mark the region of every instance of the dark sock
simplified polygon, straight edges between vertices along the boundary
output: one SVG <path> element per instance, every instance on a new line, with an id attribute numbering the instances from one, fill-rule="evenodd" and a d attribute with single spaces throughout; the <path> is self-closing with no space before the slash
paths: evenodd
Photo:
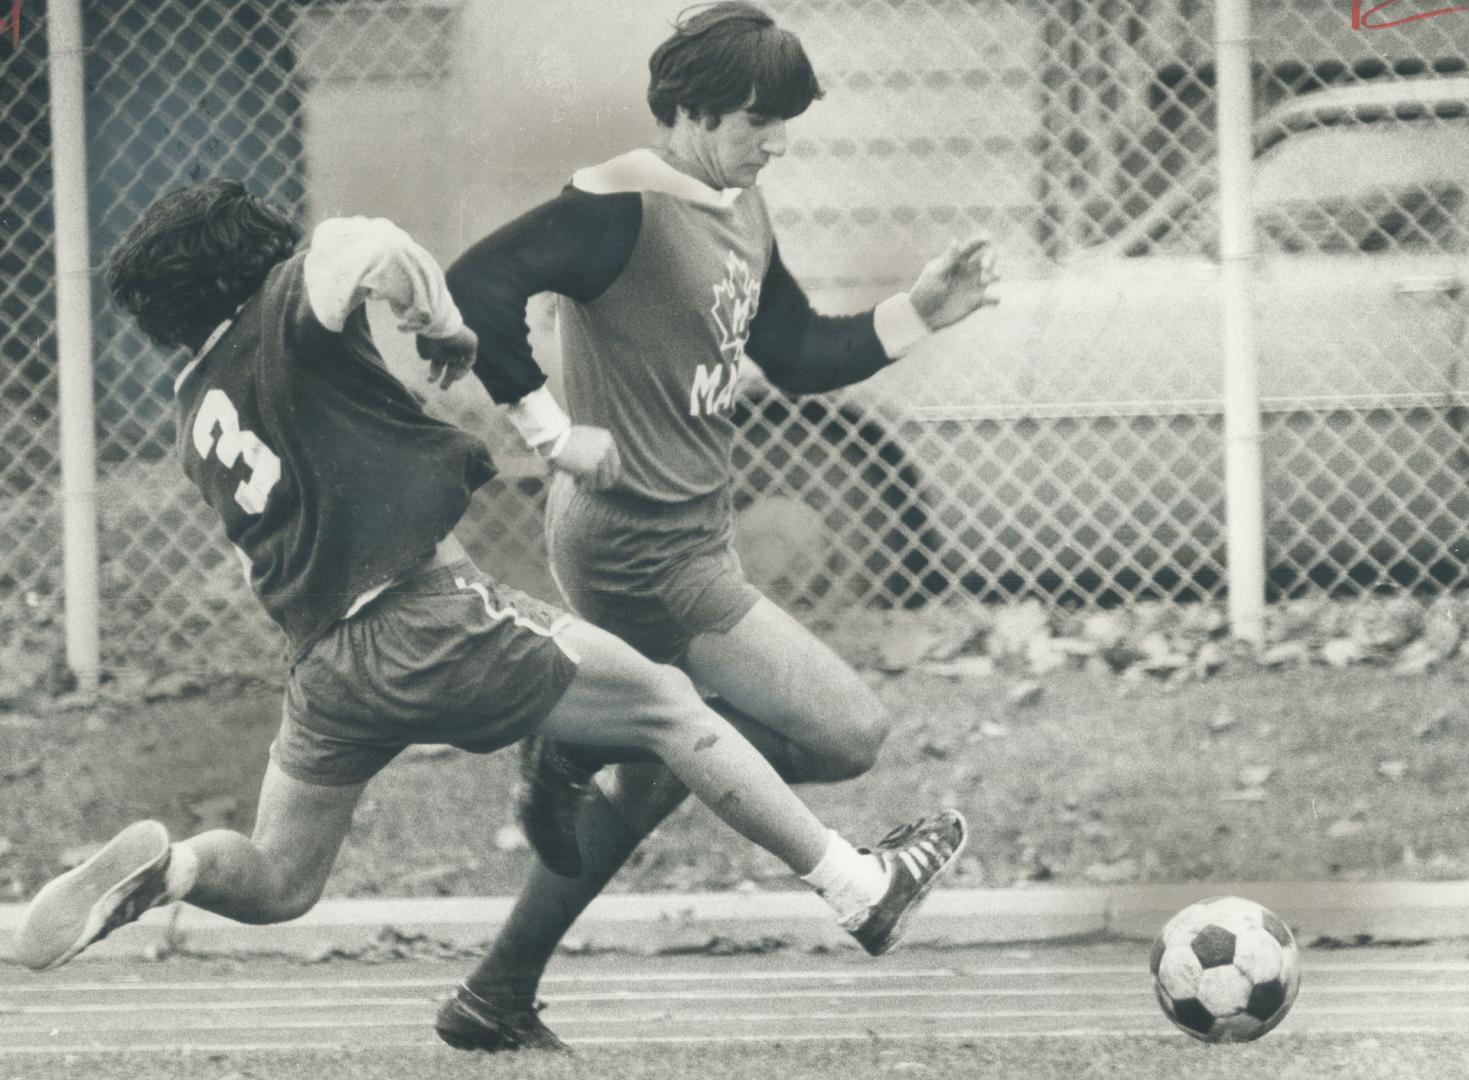
<path id="1" fill-rule="evenodd" d="M 623 820 L 595 786 L 584 801 L 578 821 L 579 844 L 583 860 L 583 873 L 577 880 L 552 873 L 537 860 L 508 918 L 486 956 L 465 982 L 473 992 L 487 998 L 508 996 L 528 1001 L 534 998 L 541 977 L 559 942 L 589 903 L 601 892 L 642 840 Z"/>

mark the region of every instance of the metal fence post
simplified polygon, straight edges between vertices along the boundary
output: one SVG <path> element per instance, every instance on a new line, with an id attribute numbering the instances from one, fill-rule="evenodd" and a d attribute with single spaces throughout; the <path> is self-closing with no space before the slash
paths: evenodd
<path id="1" fill-rule="evenodd" d="M 66 638 L 67 660 L 82 690 L 95 688 L 100 675 L 97 503 L 95 448 L 84 88 L 84 51 L 80 0 L 54 0 L 47 6 L 55 234 L 56 290 Z"/>
<path id="2" fill-rule="evenodd" d="M 1215 13 L 1220 202 L 1221 314 L 1225 404 L 1224 410 L 1229 614 L 1233 636 L 1259 645 L 1263 638 L 1265 592 L 1260 408 L 1253 317 L 1250 292 L 1255 256 L 1250 186 L 1253 168 L 1250 12 L 1248 0 L 1218 0 Z"/>

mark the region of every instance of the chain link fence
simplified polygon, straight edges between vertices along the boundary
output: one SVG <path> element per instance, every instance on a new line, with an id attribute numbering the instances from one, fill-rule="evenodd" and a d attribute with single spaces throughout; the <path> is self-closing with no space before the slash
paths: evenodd
<path id="1" fill-rule="evenodd" d="M 823 309 L 856 310 L 902 287 L 952 237 L 980 228 L 995 237 L 1006 279 L 999 306 L 939 336 L 871 382 L 837 395 L 792 402 L 752 379 L 740 408 L 739 501 L 750 570 L 784 604 L 827 617 L 851 605 L 1041 597 L 1055 604 L 1217 598 L 1227 587 L 1211 1 L 1176 0 L 771 0 L 770 9 L 805 41 L 828 94 L 790 129 L 790 150 L 764 178 L 784 257 Z M 1257 324 L 1265 437 L 1266 561 L 1272 594 L 1452 589 L 1466 581 L 1463 336 L 1469 149 L 1462 13 L 1381 30 L 1352 29 L 1348 2 L 1255 3 Z M 204 176 L 233 173 L 310 224 L 334 213 L 388 213 L 447 260 L 472 239 L 449 225 L 465 216 L 462 175 L 418 148 L 410 129 L 486 109 L 463 88 L 476 71 L 502 64 L 517 125 L 604 120 L 611 88 L 579 73 L 576 39 L 493 53 L 517 6 L 395 1 L 180 0 L 110 4 L 86 2 L 93 263 L 157 194 Z M 94 282 L 104 607 L 108 661 L 272 666 L 279 651 L 214 523 L 171 460 L 171 367 L 110 310 Z M 17 42 L 0 41 L 9 98 L 0 120 L 7 245 L 0 252 L 0 592 L 54 604 L 60 587 L 45 7 L 27 1 Z M 550 595 L 540 538 L 541 478 L 476 389 L 433 406 L 489 435 L 505 472 L 477 501 L 464 534 L 480 558 L 524 587 Z M 635 104 L 652 40 L 636 43 L 614 91 Z M 535 330 L 554 366 L 553 328 L 538 307 Z M 366 158 L 392 158 L 388 184 L 369 180 Z M 678 9 L 646 0 L 659 30 Z"/>
<path id="2" fill-rule="evenodd" d="M 1144 595 L 1183 599 L 1215 596 L 1226 587 L 1222 375 L 1217 288 L 1213 3 L 1196 0 L 1064 0 L 989 4 L 936 0 L 932 3 L 783 5 L 781 16 L 804 35 L 830 90 L 768 178 L 788 262 L 830 302 L 873 299 L 910 280 L 911 268 L 954 234 L 981 227 L 997 237 L 1007 281 L 1002 304 L 847 399 L 840 438 L 849 441 L 867 417 L 883 427 L 884 489 L 824 485 L 828 500 L 887 507 L 867 514 L 865 565 L 847 567 L 849 593 L 932 598 L 959 584 L 972 595 L 1111 602 Z M 1467 493 L 1461 439 L 1465 151 L 1464 14 L 1379 31 L 1353 30 L 1349 3 L 1295 1 L 1253 4 L 1256 93 L 1257 329 L 1264 427 L 1266 555 L 1271 593 L 1449 588 L 1465 581 Z M 792 423 L 778 407 L 766 438 Z M 820 591 L 820 570 L 801 584 Z"/>

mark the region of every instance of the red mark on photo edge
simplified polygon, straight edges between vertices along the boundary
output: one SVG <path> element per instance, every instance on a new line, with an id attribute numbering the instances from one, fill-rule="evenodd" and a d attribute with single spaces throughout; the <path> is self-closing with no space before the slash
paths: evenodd
<path id="1" fill-rule="evenodd" d="M 1382 0 L 1363 11 L 1363 0 L 1352 0 L 1351 29 L 1356 30 L 1380 30 L 1399 26 L 1409 23 L 1455 13 L 1469 12 L 1469 6 L 1452 6 L 1410 15 L 1390 21 L 1373 23 L 1368 21 L 1373 16 L 1396 4 L 1400 0 Z"/>
<path id="2" fill-rule="evenodd" d="M 20 43 L 20 31 L 22 0 L 12 0 L 8 16 L 0 17 L 0 34 L 9 31 L 12 47 L 18 50 Z"/>

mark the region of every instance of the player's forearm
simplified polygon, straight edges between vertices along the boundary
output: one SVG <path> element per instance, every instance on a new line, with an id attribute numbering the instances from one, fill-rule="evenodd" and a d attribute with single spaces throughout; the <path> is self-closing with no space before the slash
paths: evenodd
<path id="1" fill-rule="evenodd" d="M 444 275 L 434 258 L 402 230 L 386 219 L 356 217 L 330 219 L 316 228 L 304 266 L 307 294 L 314 314 L 324 327 L 339 333 L 351 312 L 367 300 L 385 300 L 398 318 L 401 331 L 433 338 L 452 337 L 464 324 L 445 282 Z"/>
<path id="2" fill-rule="evenodd" d="M 450 265 L 446 278 L 451 296 L 460 309 L 467 325 L 479 336 L 479 350 L 472 370 L 494 401 L 501 404 L 514 404 L 544 385 L 546 376 L 532 355 L 526 311 L 530 297 L 538 290 L 515 271 L 513 260 L 502 256 L 480 243 Z"/>
<path id="3" fill-rule="evenodd" d="M 597 196 L 568 188 L 555 198 L 509 222 L 469 248 L 449 266 L 446 277 L 451 294 L 479 339 L 479 353 L 473 370 L 495 402 L 512 405 L 543 386 L 545 378 L 531 351 L 525 310 L 532 295 L 551 291 L 585 303 L 597 298 L 617 278 L 634 248 L 641 221 L 641 199 L 636 195 Z"/>
<path id="4" fill-rule="evenodd" d="M 927 334 L 928 330 L 905 293 L 880 303 L 875 310 L 853 316 L 824 316 L 814 312 L 804 294 L 780 262 L 777 251 L 762 287 L 760 307 L 753 324 L 746 352 L 761 366 L 772 383 L 790 393 L 819 393 L 860 382 L 897 359 Z"/>

